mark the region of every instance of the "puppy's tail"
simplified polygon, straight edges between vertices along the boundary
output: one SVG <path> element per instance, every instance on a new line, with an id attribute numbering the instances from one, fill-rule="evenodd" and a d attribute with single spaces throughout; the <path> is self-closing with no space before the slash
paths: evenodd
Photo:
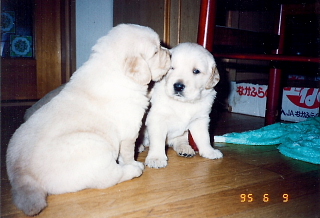
<path id="1" fill-rule="evenodd" d="M 47 194 L 45 190 L 42 189 L 40 185 L 35 179 L 28 175 L 24 175 L 20 176 L 16 175 L 14 176 L 16 177 L 11 180 L 13 201 L 16 206 L 23 211 L 26 215 L 31 216 L 39 214 L 43 209 L 47 206 L 46 199 Z"/>

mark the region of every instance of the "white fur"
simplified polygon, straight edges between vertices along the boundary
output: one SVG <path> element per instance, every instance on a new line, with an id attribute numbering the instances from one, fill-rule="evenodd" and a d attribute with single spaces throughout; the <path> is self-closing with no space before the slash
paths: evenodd
<path id="1" fill-rule="evenodd" d="M 166 167 L 167 163 L 167 157 L 165 153 L 165 143 L 171 145 L 178 154 L 182 156 L 190 157 L 196 154 L 189 144 L 188 139 L 188 130 L 191 131 L 193 138 L 199 149 L 199 154 L 203 157 L 211 159 L 221 158 L 223 155 L 219 150 L 213 149 L 210 143 L 210 138 L 208 130 L 209 120 L 209 114 L 217 92 L 213 88 L 219 80 L 219 76 L 213 56 L 201 46 L 193 43 L 182 43 L 171 50 L 172 55 L 171 62 L 171 68 L 163 80 L 155 84 L 151 100 L 151 108 L 146 120 L 147 131 L 144 140 L 143 144 L 150 147 L 145 163 L 149 167 L 157 168 Z M 177 93 L 174 88 L 174 84 L 178 82 L 186 86 L 182 92 Z M 196 74 L 192 73 L 197 70 L 201 71 Z"/>
<path id="2" fill-rule="evenodd" d="M 74 73 L 71 79 L 59 93 L 47 103 L 34 112 L 27 121 L 17 129 L 10 141 L 7 153 L 7 169 L 12 188 L 15 204 L 28 215 L 38 214 L 46 205 L 46 195 L 73 192 L 88 188 L 105 188 L 141 175 L 144 168 L 143 164 L 134 160 L 134 144 L 140 128 L 143 115 L 149 103 L 146 96 L 147 86 L 151 79 L 158 80 L 168 71 L 170 62 L 168 52 L 160 46 L 159 36 L 149 28 L 136 25 L 130 25 L 122 24 L 112 29 L 107 36 L 102 37 L 93 48 L 93 52 L 87 62 Z"/>
<path id="3" fill-rule="evenodd" d="M 30 117 L 32 115 L 40 108 L 44 105 L 48 103 L 53 98 L 60 93 L 63 88 L 64 88 L 65 84 L 62 85 L 46 94 L 46 95 L 34 104 L 29 108 L 26 111 L 24 115 L 24 121 L 27 121 Z"/>

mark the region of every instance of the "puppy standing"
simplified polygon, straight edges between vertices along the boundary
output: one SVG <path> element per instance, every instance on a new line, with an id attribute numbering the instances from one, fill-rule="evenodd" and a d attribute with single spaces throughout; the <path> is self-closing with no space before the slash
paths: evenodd
<path id="1" fill-rule="evenodd" d="M 212 88 L 219 82 L 219 74 L 213 57 L 208 51 L 198 44 L 190 43 L 182 43 L 171 50 L 171 68 L 165 78 L 155 84 L 151 100 L 151 107 L 146 120 L 147 133 L 143 144 L 149 146 L 149 152 L 145 162 L 147 166 L 155 168 L 167 167 L 167 157 L 165 153 L 165 144 L 171 145 L 176 152 L 182 156 L 194 156 L 195 154 L 188 141 L 188 130 L 191 131 L 193 138 L 199 149 L 199 154 L 203 157 L 211 159 L 221 158 L 223 155 L 219 150 L 213 149 L 210 143 L 210 138 L 208 130 L 209 120 L 209 114 L 217 92 Z"/>
<path id="2" fill-rule="evenodd" d="M 170 62 L 168 52 L 161 48 L 159 37 L 154 31 L 149 28 L 136 25 L 128 25 L 122 24 L 112 29 L 108 35 L 98 40 L 88 61 L 74 73 L 71 79 L 57 96 L 39 109 L 23 124 L 16 131 L 10 141 L 7 152 L 7 170 L 12 189 L 14 203 L 28 215 L 36 215 L 47 205 L 46 200 L 47 194 L 57 194 L 77 191 L 88 188 L 105 188 L 141 175 L 143 170 L 143 164 L 134 160 L 134 144 L 140 128 L 143 115 L 149 103 L 146 96 L 147 86 L 151 79 L 158 80 L 168 71 Z"/>

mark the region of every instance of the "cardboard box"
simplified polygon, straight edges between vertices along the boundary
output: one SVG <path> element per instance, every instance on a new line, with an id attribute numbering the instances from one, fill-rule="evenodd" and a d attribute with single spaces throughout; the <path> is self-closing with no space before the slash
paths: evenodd
<path id="1" fill-rule="evenodd" d="M 301 88 L 289 87 L 285 87 L 283 91 L 281 118 L 283 120 L 298 122 L 305 120 L 310 117 L 315 117 L 319 116 L 320 96 L 320 88 Z"/>
<path id="2" fill-rule="evenodd" d="M 281 115 L 281 119 L 287 121 L 299 122 L 305 120 L 309 117 L 314 117 L 319 116 L 320 96 L 320 88 L 304 88 L 286 87 L 283 91 L 282 106 Z M 230 111 L 232 112 L 256 116 L 265 117 L 265 113 L 267 93 L 268 85 L 260 85 L 248 83 L 241 83 L 231 82 L 231 93 L 228 100 L 229 104 Z"/>
<path id="3" fill-rule="evenodd" d="M 264 117 L 265 115 L 266 98 L 267 92 L 267 85 L 259 85 L 248 83 L 241 83 L 231 82 L 231 92 L 228 100 L 229 102 L 229 110 L 232 112 L 250 115 Z"/>

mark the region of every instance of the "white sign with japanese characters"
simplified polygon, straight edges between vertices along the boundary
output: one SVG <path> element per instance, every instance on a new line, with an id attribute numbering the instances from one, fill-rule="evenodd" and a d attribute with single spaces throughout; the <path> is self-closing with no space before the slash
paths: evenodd
<path id="1" fill-rule="evenodd" d="M 281 120 L 289 121 L 298 122 L 305 120 L 310 117 L 315 117 L 319 116 L 320 98 L 320 88 L 305 88 L 287 87 L 283 89 L 283 93 L 281 115 Z M 231 112 L 246 114 L 256 116 L 265 117 L 266 102 L 268 85 L 261 85 L 246 83 L 239 83 L 231 82 L 231 92 L 228 100 L 229 102 L 229 107 Z"/>
<path id="2" fill-rule="evenodd" d="M 266 101 L 267 89 L 268 85 L 259 85 L 247 83 L 239 83 L 231 82 L 231 92 L 229 98 L 229 103 L 230 111 L 232 112 L 246 114 L 256 116 L 264 117 L 265 115 Z"/>
<path id="3" fill-rule="evenodd" d="M 297 122 L 305 120 L 310 117 L 315 117 L 319 116 L 320 96 L 320 89 L 316 88 L 304 88 L 286 87 L 283 91 L 282 106 L 281 115 L 281 119 L 284 120 Z"/>

